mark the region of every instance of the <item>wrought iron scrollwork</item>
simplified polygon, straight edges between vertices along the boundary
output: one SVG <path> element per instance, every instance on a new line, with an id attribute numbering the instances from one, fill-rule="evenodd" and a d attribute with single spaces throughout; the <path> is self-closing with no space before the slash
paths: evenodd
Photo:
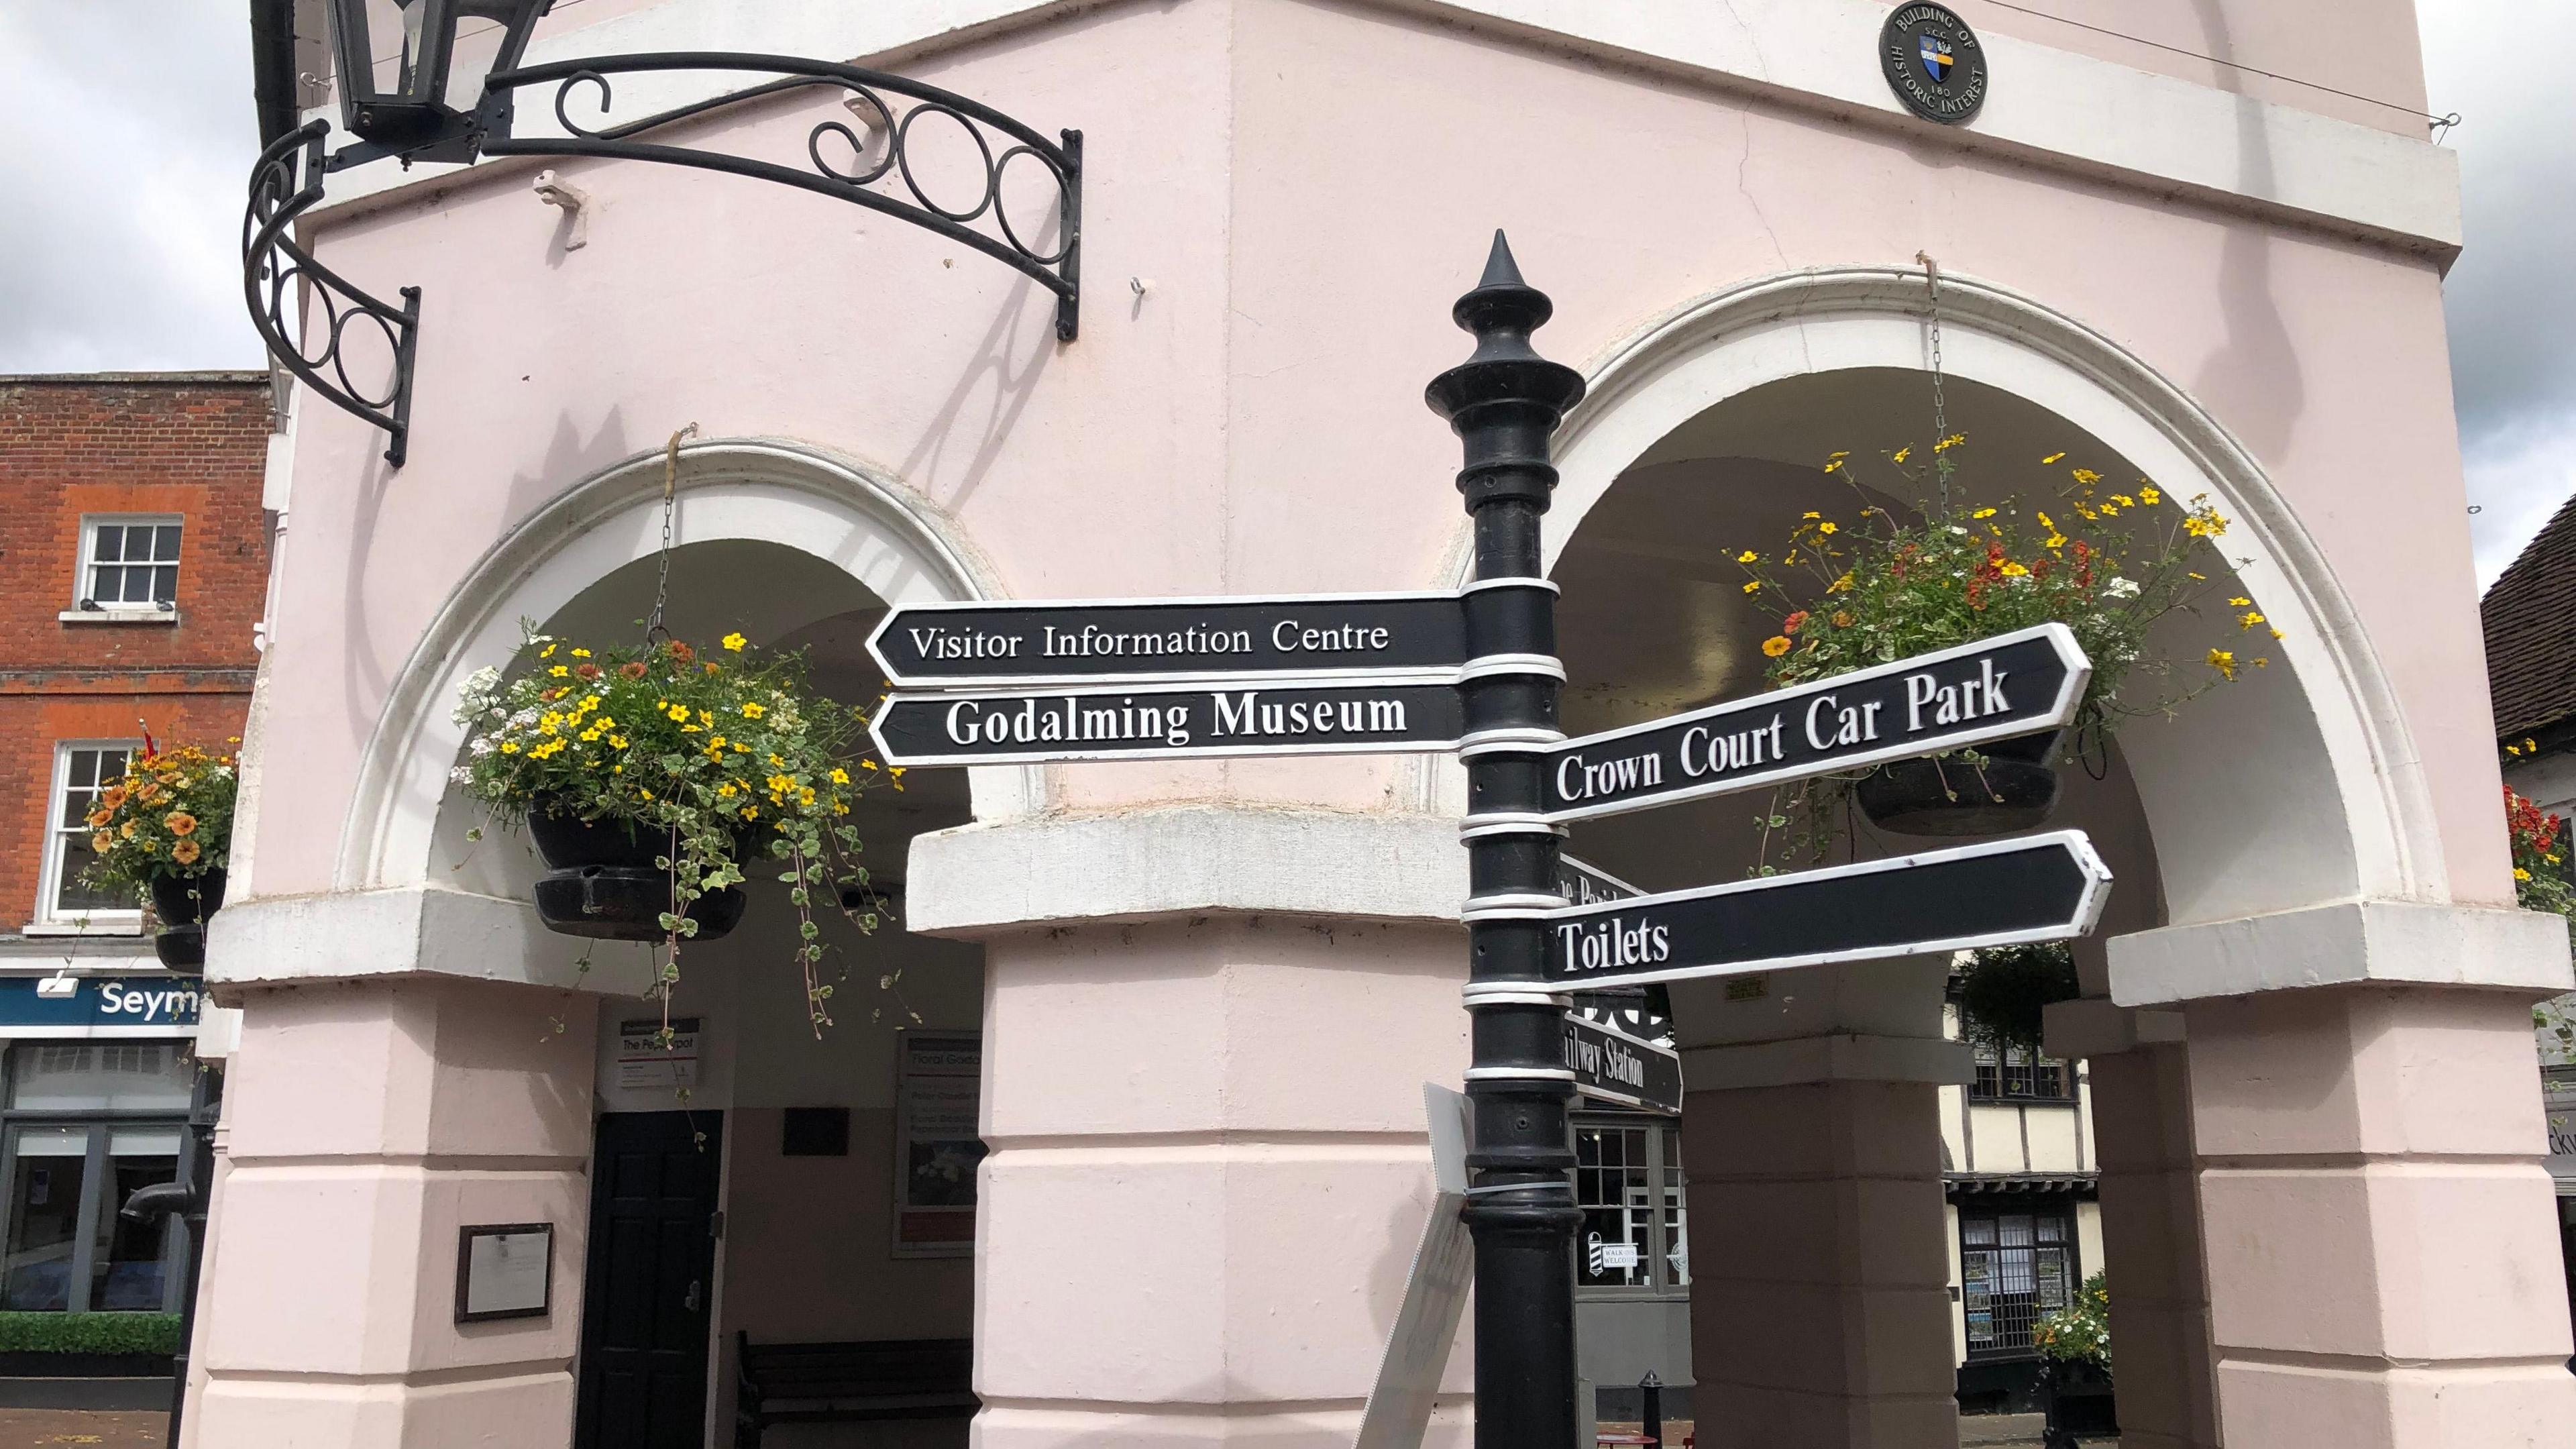
<path id="1" fill-rule="evenodd" d="M 565 60 L 498 72 L 486 79 L 487 95 L 553 83 L 553 113 L 567 134 L 560 137 L 488 135 L 480 147 L 485 154 L 632 159 L 683 165 L 787 184 L 893 215 L 981 252 L 1047 286 L 1058 298 L 1058 338 L 1072 341 L 1078 329 L 1081 132 L 1067 129 L 1058 143 L 999 112 L 946 90 L 890 74 L 802 58 L 738 53 L 664 53 Z M 804 88 L 838 88 L 861 125 L 830 118 L 810 127 L 803 166 L 635 139 L 645 132 L 753 99 Z M 619 124 L 605 124 L 614 99 L 611 76 L 680 70 L 741 71 L 776 75 L 777 79 Z M 962 187 L 943 204 L 916 162 L 911 135 L 926 117 L 961 128 L 980 162 L 980 177 L 969 167 L 970 194 Z M 1055 237 L 1022 237 L 1004 200 L 1004 183 L 1014 163 L 1042 167 L 1055 188 Z M 572 101 L 582 88 L 595 90 L 599 116 L 587 125 L 572 119 Z"/>
<path id="2" fill-rule="evenodd" d="M 356 287 L 314 259 L 292 238 L 295 221 L 322 198 L 327 122 L 318 119 L 278 139 L 262 153 L 252 172 L 243 236 L 245 294 L 253 321 L 271 356 L 318 394 L 389 432 L 385 461 L 398 468 L 404 463 L 421 291 L 416 287 L 401 288 L 402 306 L 394 307 Z M 391 382 L 380 392 L 370 390 L 350 377 L 347 342 L 353 324 L 375 328 L 384 339 L 393 364 Z M 321 310 L 318 353 L 307 353 L 303 339 L 318 329 L 305 326 L 293 301 L 300 290 Z"/>
<path id="3" fill-rule="evenodd" d="M 438 159 L 502 156 L 594 157 L 662 162 L 782 183 L 836 198 L 905 220 L 1000 261 L 1044 285 L 1056 296 L 1056 335 L 1071 342 L 1078 328 L 1082 135 L 1070 129 L 1056 142 L 995 110 L 940 88 L 881 72 L 793 57 L 732 53 L 657 53 L 569 60 L 497 71 L 487 76 L 473 131 L 459 141 L 441 141 Z M 293 239 L 295 221 L 321 199 L 324 173 L 379 159 L 430 159 L 363 141 L 325 155 L 326 121 L 316 120 L 269 145 L 253 168 L 244 233 L 245 289 L 252 317 L 272 356 L 318 394 L 389 432 L 386 460 L 398 467 L 404 462 L 421 289 L 402 288 L 400 308 L 377 300 L 320 264 Z M 680 121 L 783 92 L 808 88 L 839 89 L 857 125 L 837 118 L 816 122 L 806 135 L 806 168 L 636 138 Z M 613 76 L 670 71 L 738 71 L 776 77 L 710 99 L 609 125 Z M 937 199 L 912 146 L 913 131 L 925 120 L 961 128 L 975 159 L 965 172 L 976 188 Z M 1024 237 L 1003 194 L 1014 165 L 1041 167 L 1054 188 L 1052 239 L 1036 226 Z M 390 389 L 373 393 L 350 378 L 346 339 L 353 324 L 379 328 L 394 357 Z M 562 136 L 512 136 L 516 90 L 551 83 Z M 307 355 L 291 301 L 299 289 L 322 310 L 319 353 Z M 573 119 L 571 102 L 584 88 L 595 90 L 599 117 L 586 125 Z"/>

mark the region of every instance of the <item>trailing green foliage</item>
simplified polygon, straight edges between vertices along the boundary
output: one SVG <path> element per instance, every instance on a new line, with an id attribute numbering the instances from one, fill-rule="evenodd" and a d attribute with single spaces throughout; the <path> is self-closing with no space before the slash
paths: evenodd
<path id="1" fill-rule="evenodd" d="M 129 1312 L 10 1312 L 0 1312 L 0 1352 L 171 1356 L 180 1348 L 180 1315 L 173 1313 Z"/>
<path id="2" fill-rule="evenodd" d="M 1954 983 L 1953 994 L 1961 1009 L 1963 1037 L 2002 1050 L 2016 1045 L 2036 1055 L 2042 1052 L 2043 1009 L 2047 1004 L 2076 998 L 2082 991 L 2070 947 L 2062 941 L 2029 945 L 1988 948 L 1974 953 Z"/>

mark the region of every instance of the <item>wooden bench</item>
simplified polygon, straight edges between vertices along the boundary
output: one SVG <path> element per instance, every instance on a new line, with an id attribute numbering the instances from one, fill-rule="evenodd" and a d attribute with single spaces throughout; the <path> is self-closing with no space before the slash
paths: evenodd
<path id="1" fill-rule="evenodd" d="M 736 1449 L 757 1449 L 768 1424 L 795 1422 L 851 1422 L 972 1416 L 981 1405 L 971 1387 L 972 1341 L 965 1339 L 753 1344 L 746 1333 L 738 1333 Z"/>

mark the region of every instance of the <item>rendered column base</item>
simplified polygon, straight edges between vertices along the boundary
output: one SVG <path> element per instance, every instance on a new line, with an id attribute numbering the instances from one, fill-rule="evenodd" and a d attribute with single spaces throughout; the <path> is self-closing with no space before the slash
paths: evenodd
<path id="1" fill-rule="evenodd" d="M 436 1449 L 465 1445 L 557 1449 L 571 1440 L 575 1382 L 567 1370 L 459 1380 L 427 1375 L 427 1381 L 337 1382 L 214 1379 L 194 1401 L 188 1422 L 192 1444 L 258 1446 L 275 1449 Z"/>

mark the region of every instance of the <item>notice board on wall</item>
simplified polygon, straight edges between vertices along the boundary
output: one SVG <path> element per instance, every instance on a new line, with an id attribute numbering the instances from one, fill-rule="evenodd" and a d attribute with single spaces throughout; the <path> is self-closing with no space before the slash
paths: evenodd
<path id="1" fill-rule="evenodd" d="M 981 1050 L 978 1033 L 905 1032 L 898 1041 L 897 1060 L 893 1255 L 900 1257 L 967 1256 L 973 1251 L 977 1167 L 986 1152 L 978 1133 Z"/>

